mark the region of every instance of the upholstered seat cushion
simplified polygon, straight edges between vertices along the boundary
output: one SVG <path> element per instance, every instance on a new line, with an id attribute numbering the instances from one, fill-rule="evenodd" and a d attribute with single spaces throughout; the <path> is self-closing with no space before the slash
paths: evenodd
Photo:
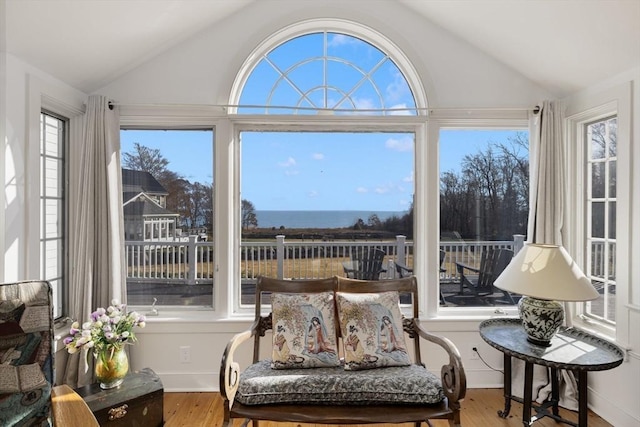
<path id="1" fill-rule="evenodd" d="M 271 369 L 271 360 L 262 360 L 250 366 L 241 374 L 239 387 L 236 396 L 238 402 L 247 405 L 302 403 L 337 405 L 417 404 L 432 404 L 441 402 L 444 397 L 440 379 L 426 369 L 418 365 L 378 368 L 368 370 L 352 371 L 345 370 L 342 366 L 321 368 L 276 370 Z"/>

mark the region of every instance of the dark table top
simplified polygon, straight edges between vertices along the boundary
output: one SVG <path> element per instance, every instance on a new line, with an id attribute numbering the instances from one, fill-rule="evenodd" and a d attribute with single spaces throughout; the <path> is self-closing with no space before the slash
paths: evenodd
<path id="1" fill-rule="evenodd" d="M 529 342 L 520 319 L 510 318 L 501 318 L 499 319 L 489 319 L 480 323 L 479 330 L 481 337 L 491 346 L 510 356 L 529 362 L 554 368 L 578 371 L 594 371 L 611 369 L 621 364 L 624 359 L 624 352 L 617 346 L 601 338 L 575 328 L 562 327 L 552 339 L 549 347 L 540 346 Z"/>
<path id="2" fill-rule="evenodd" d="M 163 393 L 163 386 L 161 380 L 153 370 L 149 368 L 145 368 L 139 371 L 133 371 L 129 372 L 120 386 L 111 389 L 103 390 L 98 383 L 91 384 L 83 387 L 77 388 L 75 391 L 82 397 L 93 412 L 97 412 L 106 408 L 159 392 Z"/>

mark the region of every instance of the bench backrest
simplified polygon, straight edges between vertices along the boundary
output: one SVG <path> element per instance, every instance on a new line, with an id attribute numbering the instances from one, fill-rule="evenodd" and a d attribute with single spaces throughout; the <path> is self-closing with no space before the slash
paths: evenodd
<path id="1" fill-rule="evenodd" d="M 391 291 L 397 291 L 403 296 L 402 301 L 409 301 L 411 318 L 403 317 L 403 326 L 406 333 L 406 339 L 413 339 L 414 355 L 414 363 L 421 363 L 418 334 L 412 333 L 413 319 L 418 319 L 417 290 L 417 281 L 415 276 L 394 279 L 374 280 L 365 280 L 353 279 L 335 276 L 330 278 L 318 279 L 294 279 L 290 280 L 278 279 L 261 276 L 257 279 L 255 299 L 255 327 L 257 331 L 254 337 L 254 350 L 253 359 L 254 363 L 258 361 L 260 356 L 260 341 L 267 331 L 272 329 L 272 318 L 270 313 L 266 316 L 261 315 L 263 306 L 270 308 L 270 293 L 282 293 L 299 294 L 333 291 L 338 291 L 354 293 L 373 293 Z M 340 326 L 335 324 L 338 337 L 340 336 Z"/>

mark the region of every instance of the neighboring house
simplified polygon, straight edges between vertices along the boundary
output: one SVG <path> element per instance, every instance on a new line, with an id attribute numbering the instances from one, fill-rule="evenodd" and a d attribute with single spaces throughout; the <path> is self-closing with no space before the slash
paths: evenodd
<path id="1" fill-rule="evenodd" d="M 122 168 L 123 199 L 123 209 L 125 233 L 125 240 L 142 241 L 176 241 L 177 233 L 178 214 L 166 209 L 166 198 L 169 193 L 149 172 L 131 170 Z"/>

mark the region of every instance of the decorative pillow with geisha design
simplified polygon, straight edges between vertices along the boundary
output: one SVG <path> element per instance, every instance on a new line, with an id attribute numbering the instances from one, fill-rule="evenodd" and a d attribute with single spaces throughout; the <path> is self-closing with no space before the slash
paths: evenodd
<path id="1" fill-rule="evenodd" d="M 353 293 L 337 292 L 338 313 L 345 351 L 345 370 L 356 370 L 390 366 L 406 366 L 411 364 L 406 347 L 399 304 L 399 295 L 397 291 L 376 293 Z"/>
<path id="2" fill-rule="evenodd" d="M 338 355 L 334 300 L 334 292 L 324 292 L 320 293 L 298 294 L 275 293 L 271 296 L 272 306 L 273 346 L 271 367 L 275 369 L 308 368 L 338 366 L 340 362 Z"/>

